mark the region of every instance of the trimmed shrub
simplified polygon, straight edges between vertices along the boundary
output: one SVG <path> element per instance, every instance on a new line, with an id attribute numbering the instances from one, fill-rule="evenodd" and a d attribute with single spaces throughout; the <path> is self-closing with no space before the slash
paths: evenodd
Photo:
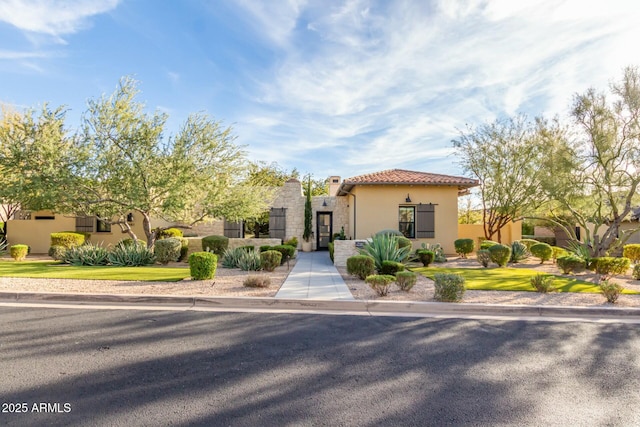
<path id="1" fill-rule="evenodd" d="M 414 272 L 408 271 L 400 271 L 396 273 L 396 283 L 400 290 L 407 292 L 411 290 L 415 285 L 417 280 L 417 276 Z"/>
<path id="2" fill-rule="evenodd" d="M 55 246 L 51 246 L 48 251 L 48 255 L 53 259 L 57 261 L 60 261 L 64 259 L 64 256 L 67 249 L 64 246 L 56 245 Z"/>
<path id="3" fill-rule="evenodd" d="M 375 272 L 375 266 L 373 258 L 365 255 L 356 255 L 348 258 L 346 264 L 348 274 L 356 276 L 362 280 L 364 280 Z"/>
<path id="4" fill-rule="evenodd" d="M 437 243 L 433 244 L 428 244 L 430 243 L 424 244 L 423 242 L 422 247 L 422 249 L 431 251 L 434 253 L 434 257 L 433 262 L 438 263 L 448 262 L 447 261 L 446 255 L 444 254 L 444 250 L 441 245 Z"/>
<path id="5" fill-rule="evenodd" d="M 124 247 L 133 246 L 134 244 L 134 240 L 130 238 L 126 238 L 119 241 L 116 245 L 117 248 L 119 246 Z M 145 241 L 141 240 L 137 240 L 137 245 L 141 247 L 147 247 L 147 243 Z"/>
<path id="6" fill-rule="evenodd" d="M 90 243 L 85 243 L 85 244 L 66 249 L 63 262 L 77 266 L 94 266 L 107 265 L 109 261 L 109 251 L 104 247 Z"/>
<path id="7" fill-rule="evenodd" d="M 138 245 L 132 245 L 119 244 L 109 253 L 108 258 L 110 264 L 117 266 L 144 266 L 154 264 L 156 260 L 154 253 L 144 245 L 140 245 L 140 240 Z"/>
<path id="8" fill-rule="evenodd" d="M 183 237 L 183 231 L 177 228 L 166 228 L 168 229 L 159 230 L 158 237 L 159 239 L 174 238 Z"/>
<path id="9" fill-rule="evenodd" d="M 628 258 L 635 264 L 636 264 L 640 263 L 640 244 L 628 244 L 623 246 L 623 257 Z"/>
<path id="10" fill-rule="evenodd" d="M 80 246 L 85 242 L 86 238 L 85 234 L 73 232 L 56 232 L 50 234 L 51 246 L 62 246 L 66 248 L 70 248 L 76 246 Z"/>
<path id="11" fill-rule="evenodd" d="M 499 244 L 500 243 L 490 240 L 483 240 L 480 245 L 480 249 L 488 250 L 491 247 Z"/>
<path id="12" fill-rule="evenodd" d="M 433 251 L 425 249 L 420 249 L 416 251 L 416 255 L 419 260 L 423 265 L 425 267 L 427 267 L 434 261 L 435 255 Z"/>
<path id="13" fill-rule="evenodd" d="M 484 268 L 488 267 L 491 260 L 491 254 L 489 250 L 487 249 L 481 249 L 476 252 L 477 260 Z"/>
<path id="14" fill-rule="evenodd" d="M 217 256 L 221 256 L 228 247 L 229 239 L 228 237 L 216 235 L 213 235 L 202 238 L 202 247 L 203 251 L 207 252 L 211 252 L 217 255 Z"/>
<path id="15" fill-rule="evenodd" d="M 299 242 L 296 236 L 292 237 L 288 240 L 282 242 L 284 243 L 282 244 L 292 246 L 297 249 Z"/>
<path id="16" fill-rule="evenodd" d="M 181 241 L 173 237 L 169 237 L 156 241 L 154 247 L 154 252 L 157 261 L 164 265 L 168 264 L 170 262 L 177 262 L 180 257 L 180 253 L 182 245 Z"/>
<path id="17" fill-rule="evenodd" d="M 382 272 L 382 263 L 385 261 L 390 261 L 401 262 L 405 260 L 411 251 L 411 246 L 401 247 L 398 246 L 398 236 L 387 234 L 377 234 L 370 239 L 359 252 L 362 255 L 366 255 L 373 258 L 375 267 L 377 272 Z"/>
<path id="18" fill-rule="evenodd" d="M 251 275 L 246 278 L 243 282 L 243 286 L 253 288 L 265 288 L 269 287 L 271 283 L 269 277 L 264 275 Z"/>
<path id="19" fill-rule="evenodd" d="M 178 261 L 184 261 L 188 252 L 189 246 L 189 240 L 183 237 L 179 238 L 176 238 L 181 242 L 180 255 Z"/>
<path id="20" fill-rule="evenodd" d="M 638 280 L 640 280 L 640 264 L 635 264 L 633 270 L 632 275 L 633 279 Z"/>
<path id="21" fill-rule="evenodd" d="M 517 263 L 527 258 L 528 256 L 528 250 L 525 244 L 518 241 L 514 241 L 511 245 L 511 250 L 510 263 Z"/>
<path id="22" fill-rule="evenodd" d="M 253 251 L 255 250 L 255 246 L 253 245 L 242 245 L 244 246 L 240 246 L 237 248 L 246 251 Z"/>
<path id="23" fill-rule="evenodd" d="M 271 250 L 272 246 L 268 245 L 263 245 L 259 247 L 260 252 L 262 252 L 266 251 Z"/>
<path id="24" fill-rule="evenodd" d="M 563 272 L 565 274 L 570 274 L 575 271 L 580 270 L 585 268 L 585 261 L 581 258 L 573 254 L 569 254 L 562 256 L 558 257 L 556 261 L 558 266 Z"/>
<path id="25" fill-rule="evenodd" d="M 615 304 L 617 301 L 620 295 L 624 289 L 621 285 L 604 280 L 599 285 L 600 291 L 605 297 L 609 303 Z"/>
<path id="26" fill-rule="evenodd" d="M 525 245 L 528 251 L 530 251 L 531 246 L 532 246 L 541 242 L 540 241 L 532 239 L 526 238 L 522 238 L 524 239 L 520 239 L 519 242 Z"/>
<path id="27" fill-rule="evenodd" d="M 552 292 L 557 290 L 553 285 L 554 277 L 550 275 L 540 274 L 540 273 L 531 277 L 530 280 L 531 285 L 535 288 L 537 292 L 544 293 Z"/>
<path id="28" fill-rule="evenodd" d="M 491 261 L 495 263 L 500 267 L 505 267 L 510 259 L 511 255 L 511 248 L 512 247 L 500 244 L 496 244 L 489 247 L 488 251 L 489 250 Z"/>
<path id="29" fill-rule="evenodd" d="M 190 273 L 193 280 L 204 280 L 213 279 L 216 271 L 218 258 L 216 254 L 209 252 L 195 252 L 189 256 L 188 260 L 190 269 Z"/>
<path id="30" fill-rule="evenodd" d="M 533 256 L 541 260 L 541 264 L 550 259 L 553 253 L 553 251 L 550 245 L 546 243 L 538 243 L 530 246 L 530 251 Z"/>
<path id="31" fill-rule="evenodd" d="M 401 248 L 408 247 L 412 248 L 412 244 L 411 240 L 403 236 L 398 236 L 397 239 L 398 247 Z"/>
<path id="32" fill-rule="evenodd" d="M 329 242 L 328 245 L 328 249 L 330 260 L 333 262 L 331 263 L 335 262 L 334 259 L 334 244 L 333 242 Z"/>
<path id="33" fill-rule="evenodd" d="M 283 264 L 293 257 L 295 253 L 296 248 L 292 246 L 288 245 L 278 245 L 270 247 L 270 250 L 275 250 L 281 253 L 282 255 L 281 264 Z"/>
<path id="34" fill-rule="evenodd" d="M 458 254 L 463 258 L 467 258 L 468 254 L 473 252 L 475 248 L 475 244 L 473 239 L 468 239 L 464 238 L 462 239 L 458 239 L 454 241 L 454 246 L 457 254 Z"/>
<path id="35" fill-rule="evenodd" d="M 29 247 L 28 245 L 20 244 L 15 244 L 17 245 L 12 245 L 10 248 L 10 254 L 12 258 L 16 261 L 21 261 L 25 259 L 29 251 Z"/>
<path id="36" fill-rule="evenodd" d="M 405 270 L 404 264 L 393 261 L 383 261 L 382 263 L 381 274 L 386 275 L 394 275 L 398 272 L 403 271 Z"/>
<path id="37" fill-rule="evenodd" d="M 449 273 L 436 273 L 434 276 L 434 284 L 435 288 L 434 297 L 435 301 L 448 302 L 457 302 L 461 301 L 465 292 L 464 284 L 465 280 L 461 275 Z"/>
<path id="38" fill-rule="evenodd" d="M 259 253 L 252 250 L 248 251 L 243 249 L 240 250 L 240 255 L 238 259 L 238 266 L 241 270 L 246 271 L 257 271 L 261 270 L 261 259 Z"/>
<path id="39" fill-rule="evenodd" d="M 376 292 L 378 296 L 387 296 L 391 285 L 396 279 L 393 275 L 370 275 L 365 278 L 365 282 Z"/>
<path id="40" fill-rule="evenodd" d="M 556 246 L 552 246 L 552 260 L 555 264 L 556 262 L 559 257 L 568 255 L 569 253 L 566 249 Z"/>
<path id="41" fill-rule="evenodd" d="M 624 275 L 627 271 L 630 266 L 630 259 L 622 257 L 623 258 L 607 257 L 602 257 L 598 258 L 594 258 L 592 261 L 595 265 L 595 272 L 605 276 L 609 276 Z"/>
<path id="42" fill-rule="evenodd" d="M 281 264 L 282 254 L 278 251 L 268 250 L 260 253 L 261 268 L 266 271 L 272 272 Z"/>

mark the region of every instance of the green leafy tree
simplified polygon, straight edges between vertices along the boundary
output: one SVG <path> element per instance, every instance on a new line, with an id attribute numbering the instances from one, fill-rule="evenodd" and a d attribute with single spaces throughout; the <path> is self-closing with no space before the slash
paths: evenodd
<path id="1" fill-rule="evenodd" d="M 538 120 L 531 122 L 523 115 L 476 127 L 469 126 L 453 143 L 464 171 L 473 174 L 480 182 L 480 194 L 482 206 L 482 220 L 484 224 L 485 239 L 501 241 L 501 229 L 510 222 L 517 219 L 525 212 L 536 208 L 539 204 L 540 186 L 538 161 L 542 158 L 543 152 L 538 130 Z"/>
<path id="2" fill-rule="evenodd" d="M 190 226 L 199 222 L 224 217 L 231 221 L 257 215 L 267 208 L 271 194 L 267 188 L 245 185 L 246 165 L 245 151 L 235 144 L 231 129 L 201 114 L 190 115 L 176 135 L 165 138 L 163 134 L 167 115 L 157 112 L 149 114 L 144 111 L 144 105 L 136 100 L 138 92 L 136 82 L 129 78 L 123 78 L 114 94 L 89 101 L 82 130 L 77 139 L 83 150 L 90 154 L 81 173 L 81 183 L 72 197 L 65 198 L 66 206 L 74 211 L 95 215 L 104 221 L 119 226 L 136 241 L 137 237 L 125 219 L 131 211 L 140 214 L 147 244 L 152 247 L 159 231 L 151 227 L 151 218 L 160 218 Z"/>

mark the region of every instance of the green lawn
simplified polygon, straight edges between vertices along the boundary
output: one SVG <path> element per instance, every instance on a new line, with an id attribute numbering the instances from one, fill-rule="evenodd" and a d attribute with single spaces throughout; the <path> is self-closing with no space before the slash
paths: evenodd
<path id="1" fill-rule="evenodd" d="M 20 262 L 1 260 L 0 265 L 0 277 L 48 278 L 63 279 L 121 280 L 142 281 L 159 281 L 174 282 L 179 281 L 190 276 L 189 268 L 167 267 L 156 266 L 140 267 L 88 266 L 72 266 L 50 261 L 24 261 Z"/>
<path id="2" fill-rule="evenodd" d="M 411 269 L 416 272 L 432 279 L 434 274 L 439 273 L 456 273 L 462 275 L 465 279 L 465 287 L 470 290 L 526 291 L 535 291 L 535 289 L 530 283 L 530 278 L 540 272 L 531 269 L 509 268 L 453 268 L 423 267 Z M 568 278 L 555 275 L 554 286 L 561 292 L 590 293 L 600 293 L 599 285 L 574 278 Z M 624 289 L 623 293 L 628 294 L 639 294 L 639 292 Z"/>

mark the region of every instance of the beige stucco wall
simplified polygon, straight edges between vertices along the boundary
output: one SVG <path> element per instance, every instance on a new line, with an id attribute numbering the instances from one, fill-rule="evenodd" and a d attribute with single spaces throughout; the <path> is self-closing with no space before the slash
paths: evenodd
<path id="1" fill-rule="evenodd" d="M 31 253 L 38 254 L 44 254 L 48 252 L 50 245 L 50 234 L 54 232 L 71 231 L 75 231 L 75 217 L 67 216 L 60 214 L 53 214 L 50 212 L 43 211 L 41 212 L 32 212 L 30 220 L 9 220 L 7 226 L 7 239 L 9 245 L 18 244 L 28 244 L 31 248 Z M 126 233 L 121 232 L 120 227 L 114 224 L 111 232 L 92 232 L 89 240 L 95 244 L 114 245 L 121 240 L 130 236 Z M 138 238 L 142 240 L 146 239 L 142 226 L 142 221 L 139 214 L 134 214 L 134 221 L 131 225 Z M 34 218 L 44 215 L 52 215 L 56 218 L 52 220 L 38 219 Z"/>
<path id="2" fill-rule="evenodd" d="M 474 240 L 476 249 L 478 249 L 482 240 L 484 240 L 484 230 L 482 224 L 458 224 L 458 238 L 469 238 Z M 513 241 L 522 239 L 522 223 L 519 221 L 515 222 L 512 222 L 504 226 L 501 230 L 501 239 L 503 244 L 511 244 Z M 497 241 L 497 235 L 492 239 Z"/>
<path id="3" fill-rule="evenodd" d="M 356 210 L 355 227 L 355 239 L 367 239 L 377 232 L 384 229 L 398 229 L 399 215 L 399 206 L 408 206 L 432 203 L 436 205 L 435 210 L 435 238 L 425 239 L 413 239 L 413 248 L 419 248 L 424 243 L 437 243 L 441 244 L 446 254 L 455 254 L 454 242 L 458 237 L 458 189 L 454 186 L 389 185 L 358 185 L 352 189 L 356 199 L 355 204 L 352 196 L 345 196 L 349 203 L 348 211 L 350 230 L 353 230 L 354 222 L 354 205 Z M 405 202 L 408 193 L 411 199 L 411 203 Z"/>

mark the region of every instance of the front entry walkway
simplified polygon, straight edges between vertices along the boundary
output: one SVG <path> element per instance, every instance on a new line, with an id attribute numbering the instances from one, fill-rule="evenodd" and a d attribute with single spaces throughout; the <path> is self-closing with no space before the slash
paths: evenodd
<path id="1" fill-rule="evenodd" d="M 354 300 L 353 297 L 340 274 L 330 260 L 328 252 L 315 252 L 306 253 L 299 252 L 296 263 L 289 275 L 274 298 L 299 299 L 336 300 Z"/>

